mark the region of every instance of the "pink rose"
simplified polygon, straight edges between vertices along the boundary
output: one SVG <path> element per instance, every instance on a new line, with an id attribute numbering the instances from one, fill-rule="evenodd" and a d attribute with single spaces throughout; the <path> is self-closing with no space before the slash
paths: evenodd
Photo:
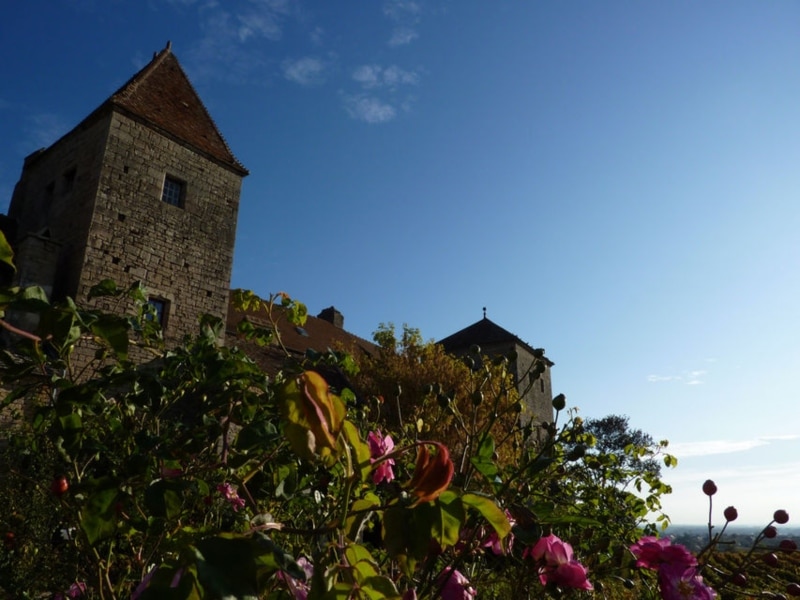
<path id="1" fill-rule="evenodd" d="M 539 573 L 540 581 L 544 586 L 550 583 L 564 587 L 568 587 L 577 589 L 592 590 L 594 586 L 589 582 L 586 568 L 575 559 L 573 550 L 570 544 L 564 542 L 554 535 L 551 534 L 542 538 L 531 548 L 527 548 L 523 553 L 523 557 L 530 556 L 540 565 Z"/>
<path id="2" fill-rule="evenodd" d="M 689 567 L 695 567 L 697 563 L 696 557 L 682 545 L 674 544 L 668 539 L 659 539 L 652 536 L 645 536 L 635 544 L 631 546 L 630 550 L 637 560 L 636 566 L 654 570 L 658 570 L 662 564 L 671 565 L 685 569 Z"/>
<path id="3" fill-rule="evenodd" d="M 476 590 L 470 586 L 470 582 L 462 573 L 447 566 L 438 579 L 438 583 L 442 586 L 441 591 L 441 596 L 442 600 L 473 600 L 477 595 Z"/>
<path id="4" fill-rule="evenodd" d="M 663 563 L 658 570 L 658 579 L 662 600 L 714 600 L 717 594 L 714 590 L 703 583 L 702 577 L 698 575 L 695 567 L 684 568 L 676 565 L 671 565 Z"/>
<path id="5" fill-rule="evenodd" d="M 371 456 L 370 460 L 371 464 L 378 464 L 374 468 L 372 475 L 373 481 L 376 485 L 383 481 L 390 482 L 395 478 L 392 467 L 396 464 L 393 458 L 381 459 L 394 449 L 394 443 L 388 433 L 384 438 L 379 430 L 368 433 L 368 442 L 370 449 Z"/>

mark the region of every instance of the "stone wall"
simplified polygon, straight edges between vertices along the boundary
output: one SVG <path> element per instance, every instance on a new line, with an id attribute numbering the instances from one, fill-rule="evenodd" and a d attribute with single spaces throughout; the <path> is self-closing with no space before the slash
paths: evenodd
<path id="1" fill-rule="evenodd" d="M 74 296 L 77 291 L 102 163 L 103 149 L 108 133 L 108 119 L 95 119 L 83 123 L 46 150 L 39 151 L 26 158 L 21 177 L 15 189 L 9 209 L 9 216 L 17 220 L 20 240 L 30 234 L 51 239 L 61 244 L 60 252 L 52 257 L 58 262 L 51 270 L 55 275 L 53 282 L 41 282 L 44 287 L 51 287 L 55 297 Z"/>
<path id="2" fill-rule="evenodd" d="M 124 288 L 139 280 L 151 296 L 166 303 L 165 336 L 172 343 L 198 331 L 198 318 L 205 313 L 226 318 L 242 174 L 133 119 L 110 109 L 79 126 L 48 149 L 28 157 L 8 214 L 18 220 L 21 236 L 30 231 L 61 243 L 53 291 L 55 297 L 72 296 L 80 305 L 115 312 L 126 311 L 130 307 L 106 298 L 88 301 L 89 288 L 105 279 L 112 279 Z M 183 183 L 182 206 L 174 206 L 161 200 L 166 175 Z"/>
<path id="3" fill-rule="evenodd" d="M 77 296 L 83 302 L 91 286 L 108 277 L 125 286 L 140 280 L 151 295 L 168 302 L 165 332 L 168 339 L 176 340 L 198 331 L 197 322 L 201 314 L 208 313 L 222 318 L 226 316 L 241 180 L 241 176 L 131 118 L 114 113 L 111 122 L 80 287 Z M 164 180 L 167 175 L 186 183 L 182 207 L 170 205 L 161 199 Z M 110 310 L 114 307 L 99 301 L 100 308 Z"/>
<path id="4" fill-rule="evenodd" d="M 549 366 L 538 379 L 531 384 L 527 375 L 536 358 L 522 345 L 510 342 L 497 344 L 484 344 L 480 346 L 482 354 L 492 357 L 499 356 L 509 356 L 512 352 L 516 354 L 516 361 L 510 361 L 508 367 L 514 378 L 521 400 L 525 407 L 522 417 L 523 425 L 533 419 L 535 424 L 539 424 L 543 421 L 553 422 L 552 394 L 551 375 Z"/>

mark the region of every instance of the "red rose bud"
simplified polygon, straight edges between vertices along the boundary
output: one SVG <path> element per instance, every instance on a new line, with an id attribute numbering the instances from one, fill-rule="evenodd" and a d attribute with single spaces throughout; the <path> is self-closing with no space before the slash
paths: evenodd
<path id="1" fill-rule="evenodd" d="M 734 575 L 731 580 L 733 584 L 742 587 L 746 587 L 748 582 L 747 576 L 741 572 Z"/>
<path id="2" fill-rule="evenodd" d="M 789 539 L 783 539 L 779 544 L 779 549 L 785 551 L 794 551 L 798 549 L 797 543 L 793 540 Z"/>
<path id="3" fill-rule="evenodd" d="M 773 517 L 774 521 L 780 524 L 786 524 L 789 520 L 789 514 L 784 510 L 780 509 L 775 511 Z"/>
<path id="4" fill-rule="evenodd" d="M 738 517 L 738 513 L 736 508 L 732 506 L 728 506 L 724 511 L 724 516 L 727 522 L 735 521 Z"/>
<path id="5" fill-rule="evenodd" d="M 791 596 L 800 596 L 800 584 L 794 583 L 789 583 L 786 587 L 786 592 Z"/>
<path id="6" fill-rule="evenodd" d="M 67 478 L 64 476 L 55 477 L 50 486 L 51 491 L 55 496 L 59 497 L 66 493 L 69 488 L 69 484 Z"/>
<path id="7" fill-rule="evenodd" d="M 714 482 L 714 481 L 709 479 L 704 482 L 702 488 L 704 493 L 709 496 L 713 496 L 717 491 L 717 487 Z"/>
<path id="8" fill-rule="evenodd" d="M 761 556 L 764 563 L 771 567 L 778 567 L 779 561 L 777 555 L 773 553 L 768 553 Z"/>
<path id="9" fill-rule="evenodd" d="M 765 538 L 772 539 L 776 537 L 778 532 L 776 528 L 774 526 L 770 525 L 764 528 L 763 534 Z"/>

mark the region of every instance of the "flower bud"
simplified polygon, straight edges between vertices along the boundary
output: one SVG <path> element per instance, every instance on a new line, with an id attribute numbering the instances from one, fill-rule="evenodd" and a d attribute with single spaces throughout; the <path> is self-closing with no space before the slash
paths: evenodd
<path id="1" fill-rule="evenodd" d="M 738 517 L 738 512 L 736 508 L 732 506 L 728 506 L 724 511 L 724 516 L 727 522 L 735 521 Z"/>
<path id="2" fill-rule="evenodd" d="M 713 496 L 717 491 L 717 487 L 713 480 L 707 479 L 703 484 L 702 489 L 704 493 L 708 496 Z"/>
<path id="3" fill-rule="evenodd" d="M 558 394 L 552 401 L 552 406 L 556 411 L 560 411 L 564 409 L 566 405 L 566 400 L 564 394 Z"/>
<path id="4" fill-rule="evenodd" d="M 778 567 L 779 561 L 777 555 L 773 553 L 766 553 L 761 557 L 764 563 L 771 567 Z"/>
<path id="5" fill-rule="evenodd" d="M 794 551 L 798 549 L 797 543 L 793 540 L 789 539 L 783 539 L 779 544 L 779 549 L 783 551 L 788 551 L 786 552 Z"/>
<path id="6" fill-rule="evenodd" d="M 789 514 L 784 510 L 780 509 L 775 511 L 773 517 L 774 521 L 780 524 L 786 524 L 789 520 Z"/>

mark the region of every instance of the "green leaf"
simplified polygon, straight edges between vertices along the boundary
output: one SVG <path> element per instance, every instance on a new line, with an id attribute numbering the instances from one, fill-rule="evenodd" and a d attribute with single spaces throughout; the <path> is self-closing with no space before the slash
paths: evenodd
<path id="1" fill-rule="evenodd" d="M 292 557 L 276 546 L 268 536 L 258 533 L 252 536 L 243 536 L 235 534 L 223 534 L 201 540 L 197 545 L 195 555 L 200 582 L 209 592 L 209 596 L 226 599 L 255 600 L 263 589 L 268 579 L 279 570 L 285 571 L 295 579 L 305 580 L 305 573 Z"/>
<path id="2" fill-rule="evenodd" d="M 454 546 L 458 541 L 461 528 L 466 518 L 463 503 L 455 492 L 449 490 L 444 492 L 432 503 L 423 503 L 414 509 L 419 517 L 419 521 L 422 526 L 417 528 L 415 534 L 424 538 L 433 539 L 444 549 L 450 546 Z M 426 531 L 425 524 L 429 525 Z"/>
<path id="3" fill-rule="evenodd" d="M 495 447 L 494 440 L 490 435 L 486 435 L 481 442 L 476 454 L 469 459 L 476 470 L 480 473 L 491 483 L 501 483 L 497 477 L 498 469 L 494 457 Z"/>
<path id="4" fill-rule="evenodd" d="M 14 253 L 4 234 L 0 231 L 0 262 L 7 264 L 9 266 L 16 271 L 16 268 L 13 261 Z"/>
<path id="5" fill-rule="evenodd" d="M 472 493 L 466 493 L 460 498 L 465 506 L 476 510 L 490 523 L 497 533 L 500 539 L 505 538 L 511 530 L 511 526 L 504 512 L 491 498 Z"/>
<path id="6" fill-rule="evenodd" d="M 362 591 L 367 595 L 370 600 L 400 600 L 401 597 L 393 581 L 387 577 L 383 576 L 376 576 L 369 578 L 362 582 L 361 587 Z"/>
<path id="7" fill-rule="evenodd" d="M 306 323 L 308 313 L 306 305 L 297 301 L 292 301 L 286 310 L 286 315 L 287 319 L 291 324 L 302 327 Z"/>
<path id="8" fill-rule="evenodd" d="M 91 287 L 88 295 L 88 299 L 92 299 L 98 297 L 118 296 L 125 291 L 119 288 L 114 280 L 110 279 L 104 279 L 99 283 Z"/>
<path id="9" fill-rule="evenodd" d="M 128 336 L 129 326 L 127 319 L 111 315 L 101 315 L 100 318 L 91 325 L 91 330 L 93 334 L 107 343 L 121 360 L 126 360 L 128 351 L 129 340 Z"/>
<path id="10" fill-rule="evenodd" d="M 94 488 L 88 495 L 88 500 L 81 514 L 81 527 L 85 533 L 90 544 L 93 545 L 97 542 L 112 535 L 116 529 L 116 517 L 115 504 L 119 494 L 119 489 L 117 483 L 109 478 L 91 481 L 89 485 Z"/>
<path id="11" fill-rule="evenodd" d="M 179 515 L 182 507 L 181 489 L 183 484 L 175 481 L 157 480 L 146 489 L 144 498 L 146 506 L 153 516 L 163 518 L 173 518 Z"/>
<path id="12" fill-rule="evenodd" d="M 353 502 L 345 522 L 345 531 L 348 539 L 355 541 L 361 537 L 361 532 L 365 523 L 370 519 L 373 513 L 372 509 L 376 508 L 380 506 L 380 500 L 378 496 L 373 493 L 369 492 L 364 497 Z"/>
<path id="13" fill-rule="evenodd" d="M 361 481 L 366 481 L 372 469 L 370 458 L 371 458 L 371 452 L 368 444 L 362 440 L 359 431 L 352 422 L 345 420 L 343 423 L 343 431 L 345 439 L 350 446 L 354 449 Z"/>

